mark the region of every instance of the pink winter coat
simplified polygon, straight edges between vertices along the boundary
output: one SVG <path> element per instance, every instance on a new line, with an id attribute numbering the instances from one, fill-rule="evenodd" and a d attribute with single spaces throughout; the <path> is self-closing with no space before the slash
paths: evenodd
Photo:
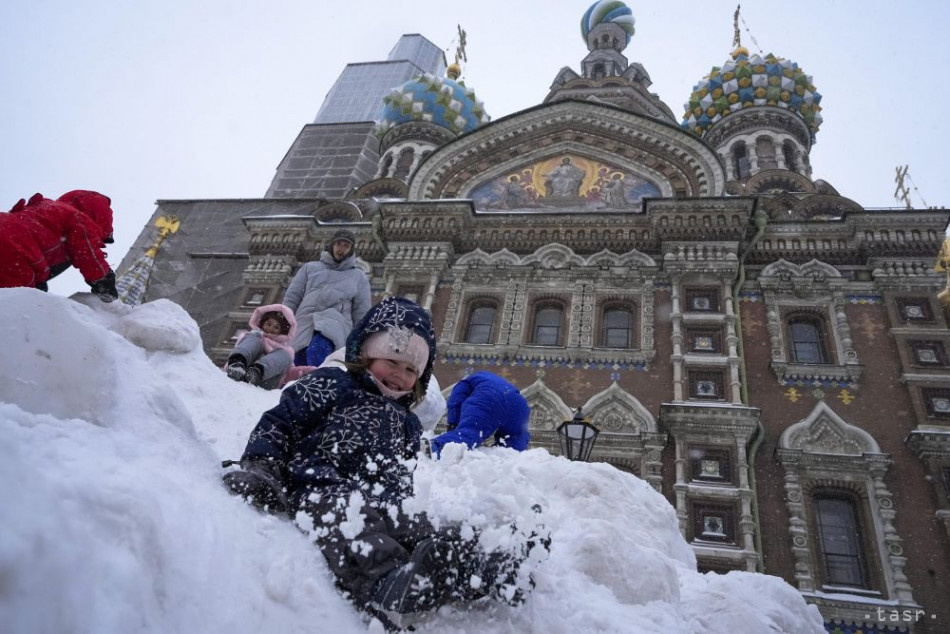
<path id="1" fill-rule="evenodd" d="M 295 353 L 294 349 L 290 346 L 290 342 L 296 333 L 297 327 L 294 315 L 290 308 L 282 304 L 262 305 L 255 309 L 248 322 L 252 330 L 261 332 L 260 322 L 264 314 L 271 312 L 280 312 L 290 325 L 289 333 L 282 335 L 274 335 L 263 333 L 262 342 L 264 348 L 267 353 L 283 349 L 293 358 Z M 238 338 L 239 342 L 250 333 L 244 333 Z"/>

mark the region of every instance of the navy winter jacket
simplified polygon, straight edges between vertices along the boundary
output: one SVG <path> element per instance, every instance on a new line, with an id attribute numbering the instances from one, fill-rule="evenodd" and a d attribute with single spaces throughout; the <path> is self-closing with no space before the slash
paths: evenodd
<path id="1" fill-rule="evenodd" d="M 264 413 L 251 435 L 242 460 L 270 460 L 283 467 L 291 500 L 297 507 L 310 494 L 343 496 L 360 489 L 367 498 L 383 504 L 397 503 L 412 493 L 411 473 L 405 462 L 416 457 L 422 430 L 419 420 L 409 409 L 413 401 L 411 393 L 398 401 L 383 396 L 365 370 L 356 376 L 350 371 L 329 367 L 316 370 L 283 391 L 279 405 Z M 427 386 L 435 353 L 435 336 L 427 314 L 416 304 L 402 298 L 387 298 L 369 310 L 347 339 L 346 361 L 357 361 L 363 343 L 370 334 L 396 327 L 412 329 L 425 339 L 430 349 L 428 366 L 419 379 L 423 387 Z"/>
<path id="2" fill-rule="evenodd" d="M 475 448 L 494 435 L 496 444 L 522 451 L 527 448 L 530 438 L 528 428 L 530 408 L 516 386 L 497 375 L 482 371 L 466 377 L 458 382 L 453 389 L 447 403 L 447 419 L 449 430 L 431 441 L 434 452 L 439 453 L 446 443 L 464 443 L 470 448 Z"/>

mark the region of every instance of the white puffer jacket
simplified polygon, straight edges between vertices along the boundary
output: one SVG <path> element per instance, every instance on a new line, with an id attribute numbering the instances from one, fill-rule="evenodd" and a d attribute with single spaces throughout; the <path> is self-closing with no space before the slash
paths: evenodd
<path id="1" fill-rule="evenodd" d="M 354 326 L 371 307 L 370 283 L 363 271 L 355 267 L 356 255 L 352 254 L 340 262 L 335 262 L 330 253 L 323 251 L 319 260 L 304 264 L 294 277 L 285 294 L 282 303 L 294 311 L 297 322 L 297 333 L 290 345 L 297 351 L 306 348 L 317 331 L 332 342 L 335 348 L 344 346 L 347 336 Z"/>

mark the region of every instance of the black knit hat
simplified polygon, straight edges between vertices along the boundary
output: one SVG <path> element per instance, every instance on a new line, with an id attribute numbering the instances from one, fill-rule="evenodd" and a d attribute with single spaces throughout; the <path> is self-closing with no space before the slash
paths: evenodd
<path id="1" fill-rule="evenodd" d="M 353 232 L 345 229 L 340 229 L 335 232 L 328 242 L 328 246 L 332 247 L 333 243 L 337 241 L 345 241 L 350 244 L 351 248 L 355 246 L 355 236 Z"/>

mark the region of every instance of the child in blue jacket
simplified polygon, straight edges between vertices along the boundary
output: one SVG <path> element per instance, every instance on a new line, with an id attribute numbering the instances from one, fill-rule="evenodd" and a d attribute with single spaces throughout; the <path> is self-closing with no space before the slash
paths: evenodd
<path id="1" fill-rule="evenodd" d="M 530 407 L 516 386 L 501 377 L 486 371 L 481 371 L 465 377 L 455 385 L 447 402 L 447 423 L 448 431 L 431 440 L 431 445 L 434 453 L 438 455 L 446 443 L 462 443 L 472 449 L 494 436 L 495 444 L 522 451 L 528 447 L 530 436 L 528 429 Z"/>

